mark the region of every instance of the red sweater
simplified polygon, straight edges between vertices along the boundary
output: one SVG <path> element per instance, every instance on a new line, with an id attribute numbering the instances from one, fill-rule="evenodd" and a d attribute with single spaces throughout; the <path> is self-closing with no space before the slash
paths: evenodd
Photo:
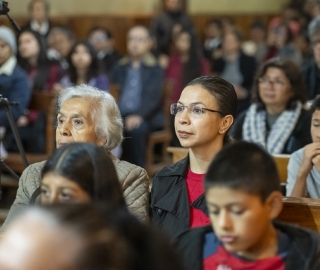
<path id="1" fill-rule="evenodd" d="M 190 205 L 201 196 L 204 192 L 203 182 L 204 174 L 199 174 L 193 173 L 189 168 L 187 174 L 186 178 L 186 182 L 188 194 L 189 205 Z M 209 217 L 204 214 L 201 210 L 190 207 L 190 221 L 189 225 L 191 228 L 200 226 L 207 225 L 210 223 Z"/>

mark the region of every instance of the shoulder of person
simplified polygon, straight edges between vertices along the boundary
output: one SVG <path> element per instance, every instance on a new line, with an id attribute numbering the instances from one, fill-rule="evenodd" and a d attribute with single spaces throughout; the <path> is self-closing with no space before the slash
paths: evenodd
<path id="1" fill-rule="evenodd" d="M 136 180 L 137 179 L 144 178 L 148 180 L 149 178 L 147 172 L 142 168 L 126 161 L 120 160 L 116 158 L 113 159 L 113 160 L 118 177 L 120 182 L 124 184 L 125 183 L 130 184 Z"/>

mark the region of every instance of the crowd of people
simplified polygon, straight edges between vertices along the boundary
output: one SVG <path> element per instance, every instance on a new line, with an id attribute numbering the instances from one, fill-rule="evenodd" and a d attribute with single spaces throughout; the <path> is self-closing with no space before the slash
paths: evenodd
<path id="1" fill-rule="evenodd" d="M 77 40 L 72 30 L 65 25 L 53 26 L 49 18 L 49 4 L 43 0 L 31 0 L 29 7 L 30 21 L 17 36 L 8 27 L 0 26 L 0 93 L 9 100 L 15 100 L 20 105 L 12 107 L 12 113 L 25 148 L 30 152 L 44 152 L 44 134 L 37 134 L 37 138 L 30 141 L 30 133 L 44 123 L 40 112 L 27 109 L 33 92 L 51 92 L 57 96 L 56 127 L 56 149 L 47 160 L 29 165 L 21 175 L 15 200 L 0 231 L 0 269 L 44 269 L 60 270 L 75 269 L 116 270 L 249 269 L 320 269 L 320 235 L 301 227 L 275 221 L 283 207 L 283 196 L 320 198 L 320 20 L 320 2 L 291 0 L 284 8 L 281 15 L 272 19 L 267 26 L 257 19 L 250 25 L 250 39 L 246 41 L 240 27 L 230 18 L 214 18 L 206 23 L 202 43 L 190 15 L 186 11 L 183 0 L 163 0 L 163 11 L 151 21 L 149 28 L 141 25 L 133 26 L 127 33 L 127 52 L 123 56 L 116 50 L 113 34 L 107 29 L 97 26 L 88 31 L 87 40 Z M 168 98 L 170 102 L 172 145 L 187 148 L 189 152 L 185 158 L 161 169 L 152 177 L 144 168 L 148 136 L 151 132 L 161 130 L 168 121 L 164 98 Z M 284 195 L 280 187 L 279 175 L 272 155 L 290 154 L 287 187 Z M 8 151 L 17 151 L 10 125 L 4 111 L 0 111 L 0 138 Z M 111 95 L 110 88 L 114 83 L 120 90 L 116 98 Z"/>

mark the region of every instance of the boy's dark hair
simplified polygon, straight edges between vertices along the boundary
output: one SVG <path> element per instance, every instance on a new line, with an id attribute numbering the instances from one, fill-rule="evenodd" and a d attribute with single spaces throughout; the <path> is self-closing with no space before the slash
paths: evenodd
<path id="1" fill-rule="evenodd" d="M 238 142 L 229 145 L 222 149 L 214 158 L 209 167 L 205 177 L 205 191 L 214 187 L 224 187 L 237 190 L 241 190 L 247 193 L 257 195 L 261 198 L 262 202 L 274 191 L 280 191 L 280 179 L 275 162 L 270 154 L 256 144 L 248 142 Z"/>
<path id="2" fill-rule="evenodd" d="M 310 111 L 312 115 L 316 110 L 320 110 L 320 95 L 317 95 L 313 102 L 312 103 L 311 108 L 310 106 Z"/>

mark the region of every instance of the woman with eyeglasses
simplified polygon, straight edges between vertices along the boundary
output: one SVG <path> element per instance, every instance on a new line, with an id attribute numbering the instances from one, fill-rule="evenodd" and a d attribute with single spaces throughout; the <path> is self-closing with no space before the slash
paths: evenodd
<path id="1" fill-rule="evenodd" d="M 273 58 L 264 64 L 257 73 L 253 88 L 253 102 L 248 110 L 239 115 L 230 133 L 234 139 L 254 142 L 262 146 L 271 154 L 289 154 L 303 147 L 311 142 L 310 130 L 311 118 L 310 113 L 303 108 L 306 101 L 306 90 L 298 67 L 291 61 L 278 58 Z"/>
<path id="2" fill-rule="evenodd" d="M 155 176 L 152 183 L 151 197 L 150 204 L 151 208 L 150 213 L 152 221 L 156 223 L 172 236 L 176 236 L 179 233 L 191 227 L 201 226 L 209 223 L 208 212 L 205 203 L 203 185 L 202 181 L 209 164 L 214 157 L 224 146 L 230 142 L 228 131 L 233 123 L 237 110 L 237 96 L 233 86 L 223 79 L 216 77 L 208 76 L 204 76 L 192 80 L 183 90 L 177 103 L 171 104 L 171 114 L 175 115 L 175 130 L 178 138 L 182 146 L 189 149 L 189 153 L 187 157 L 175 163 L 160 170 Z"/>

